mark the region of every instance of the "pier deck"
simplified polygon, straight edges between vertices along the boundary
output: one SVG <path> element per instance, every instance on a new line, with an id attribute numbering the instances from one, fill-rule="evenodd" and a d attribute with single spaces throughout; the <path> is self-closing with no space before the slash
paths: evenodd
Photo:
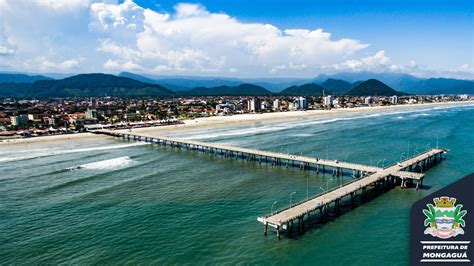
<path id="1" fill-rule="evenodd" d="M 404 188 L 416 181 L 416 189 L 422 184 L 425 170 L 441 161 L 447 150 L 438 148 L 425 151 L 403 161 L 383 168 L 339 161 L 265 151 L 255 149 L 236 147 L 214 143 L 210 143 L 160 136 L 152 136 L 144 134 L 135 134 L 101 130 L 92 133 L 103 134 L 124 139 L 148 142 L 154 144 L 168 146 L 216 155 L 220 153 L 221 157 L 241 159 L 262 163 L 269 163 L 276 166 L 294 167 L 299 165 L 300 170 L 322 172 L 331 168 L 333 174 L 338 176 L 344 174 L 343 170 L 352 171 L 353 180 L 339 187 L 334 188 L 323 193 L 309 198 L 303 201 L 265 216 L 257 217 L 258 221 L 264 224 L 266 235 L 268 226 L 275 227 L 279 239 L 281 230 L 286 230 L 293 224 L 293 220 L 298 219 L 300 227 L 304 227 L 303 218 L 318 209 L 322 218 L 332 202 L 337 213 L 342 198 L 350 196 L 353 206 L 355 196 L 359 194 L 362 198 L 368 187 L 375 187 L 390 188 L 400 181 L 400 186 Z"/>
<path id="2" fill-rule="evenodd" d="M 337 208 L 341 199 L 346 196 L 353 196 L 359 193 L 363 193 L 364 189 L 371 185 L 376 186 L 377 182 L 394 183 L 393 177 L 399 177 L 403 188 L 408 180 L 416 180 L 417 184 L 417 189 L 425 174 L 405 171 L 405 169 L 410 169 L 418 165 L 423 169 L 427 167 L 427 164 L 436 164 L 438 154 L 440 157 L 447 151 L 444 149 L 432 149 L 409 159 L 380 170 L 372 174 L 362 178 L 354 180 L 341 187 L 330 190 L 289 207 L 266 216 L 258 217 L 257 220 L 266 226 L 269 225 L 279 230 L 289 228 L 289 223 L 296 219 L 302 220 L 305 215 L 315 210 L 319 209 L 322 214 L 322 209 L 329 206 L 330 203 L 335 203 L 335 208 Z M 423 165 L 419 165 L 421 161 Z"/>

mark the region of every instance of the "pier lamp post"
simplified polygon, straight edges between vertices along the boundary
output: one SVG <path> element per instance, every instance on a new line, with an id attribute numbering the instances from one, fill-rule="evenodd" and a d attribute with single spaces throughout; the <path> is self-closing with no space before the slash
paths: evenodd
<path id="1" fill-rule="evenodd" d="M 329 182 L 333 181 L 331 180 L 327 180 L 326 186 L 326 190 L 329 190 Z"/>
<path id="2" fill-rule="evenodd" d="M 400 156 L 400 162 L 404 159 L 406 158 L 405 152 L 402 152 Z"/>
<path id="3" fill-rule="evenodd" d="M 382 161 L 382 168 L 384 168 L 385 163 L 386 159 L 384 158 Z"/>
<path id="4" fill-rule="evenodd" d="M 309 177 L 307 174 L 307 200 L 309 197 Z"/>
<path id="5" fill-rule="evenodd" d="M 296 193 L 297 192 L 293 192 L 291 193 L 290 194 L 290 208 L 292 205 L 292 195 Z"/>
<path id="6" fill-rule="evenodd" d="M 383 160 L 378 160 L 376 165 L 377 169 L 379 167 L 379 163 L 383 162 L 381 161 Z"/>
<path id="7" fill-rule="evenodd" d="M 350 154 L 347 154 L 344 159 L 344 162 L 347 162 L 347 159 Z"/>
<path id="8" fill-rule="evenodd" d="M 330 159 L 328 157 L 328 153 L 329 147 L 328 149 L 328 144 L 325 146 L 327 146 L 326 149 L 326 160 Z"/>
<path id="9" fill-rule="evenodd" d="M 276 201 L 275 200 L 271 207 L 271 215 L 273 215 L 273 209 L 274 205 L 278 202 Z"/>

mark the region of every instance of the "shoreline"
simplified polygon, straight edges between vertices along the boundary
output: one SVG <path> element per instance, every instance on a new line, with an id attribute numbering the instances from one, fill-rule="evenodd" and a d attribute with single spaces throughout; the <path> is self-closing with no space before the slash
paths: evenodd
<path id="1" fill-rule="evenodd" d="M 363 107 L 334 109 L 328 110 L 312 110 L 302 111 L 280 112 L 253 114 L 238 114 L 230 116 L 215 116 L 183 120 L 184 124 L 139 128 L 131 129 L 135 133 L 160 133 L 169 134 L 173 132 L 180 132 L 188 130 L 193 130 L 206 129 L 218 127 L 223 127 L 235 124 L 244 125 L 271 123 L 277 122 L 301 120 L 322 117 L 329 117 L 346 114 L 357 113 L 376 113 L 381 111 L 407 109 L 409 108 L 432 107 L 441 106 L 474 104 L 474 101 L 459 101 L 455 102 L 428 103 L 420 104 L 411 104 L 387 106 Z M 0 140 L 0 146 L 7 145 L 27 143 L 62 141 L 66 140 L 90 138 L 102 138 L 106 137 L 87 132 L 82 133 L 46 136 L 26 138 Z M 128 129 L 116 130 L 119 132 L 128 132 Z"/>
<path id="2" fill-rule="evenodd" d="M 346 108 L 326 110 L 313 110 L 301 111 L 281 112 L 254 114 L 240 114 L 229 116 L 220 116 L 206 117 L 189 120 L 183 120 L 184 124 L 170 126 L 156 127 L 149 127 L 132 129 L 132 132 L 139 133 L 162 133 L 169 134 L 175 132 L 182 132 L 188 130 L 195 130 L 229 126 L 235 124 L 243 125 L 262 124 L 288 121 L 305 120 L 314 118 L 333 117 L 337 115 L 341 115 L 355 113 L 375 113 L 390 110 L 396 110 L 412 108 L 429 107 L 456 105 L 474 104 L 474 101 L 460 101 L 458 102 L 452 102 L 432 103 L 418 104 L 368 107 Z M 129 130 L 116 130 L 119 132 L 126 132 Z"/>

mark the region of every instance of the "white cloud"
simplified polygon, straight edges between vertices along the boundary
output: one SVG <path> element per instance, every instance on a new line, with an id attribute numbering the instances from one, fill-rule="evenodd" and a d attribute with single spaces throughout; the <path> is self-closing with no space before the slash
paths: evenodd
<path id="1" fill-rule="evenodd" d="M 38 66 L 40 70 L 45 71 L 57 70 L 62 71 L 69 71 L 78 68 L 82 59 L 73 58 L 65 60 L 61 62 L 54 62 L 49 60 L 44 57 L 39 57 L 33 60 L 36 66 Z"/>
<path id="2" fill-rule="evenodd" d="M 91 26 L 100 28 L 106 31 L 112 31 L 119 28 L 129 31 L 142 30 L 143 14 L 143 9 L 132 1 L 130 0 L 126 0 L 121 4 L 94 3 L 90 6 L 92 18 Z"/>
<path id="3" fill-rule="evenodd" d="M 358 60 L 354 59 L 348 60 L 339 64 L 335 64 L 334 67 L 336 70 L 353 71 L 384 71 L 388 69 L 394 70 L 398 68 L 398 66 L 389 64 L 390 58 L 386 55 L 384 50 L 381 50 L 373 55 L 362 58 Z"/>
<path id="4" fill-rule="evenodd" d="M 64 1 L 58 0 L 32 0 L 34 1 L 29 1 L 37 5 L 52 9 L 64 11 L 77 9 L 78 8 L 84 8 L 89 6 L 90 5 L 90 1 L 86 0 L 68 0 Z M 19 1 L 23 1 L 25 0 L 21 0 Z"/>
<path id="5" fill-rule="evenodd" d="M 348 38 L 335 38 L 328 32 L 321 29 L 315 29 L 308 25 L 308 29 L 282 29 L 270 24 L 242 22 L 226 13 L 212 13 L 201 4 L 179 3 L 174 8 L 174 12 L 169 13 L 159 12 L 142 7 L 130 0 L 119 3 L 113 0 L 72 0 L 66 1 L 44 0 L 0 0 L 0 54 L 3 62 L 0 70 L 31 71 L 43 70 L 60 71 L 94 72 L 98 71 L 117 72 L 125 70 L 161 74 L 222 75 L 243 76 L 314 76 L 322 71 L 404 71 L 421 72 L 426 70 L 414 62 L 404 66 L 393 64 L 384 49 L 370 56 L 360 56 L 370 45 L 365 41 Z M 472 66 L 462 66 L 457 71 L 472 72 Z"/>
<path id="6" fill-rule="evenodd" d="M 6 46 L 0 45 L 0 56 L 5 55 L 11 55 L 15 53 L 15 50 Z"/>

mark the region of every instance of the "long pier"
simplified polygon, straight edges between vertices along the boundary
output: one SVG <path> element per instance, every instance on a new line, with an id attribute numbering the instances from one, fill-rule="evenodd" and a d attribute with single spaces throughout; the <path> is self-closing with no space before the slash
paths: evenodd
<path id="1" fill-rule="evenodd" d="M 304 171 L 327 172 L 332 173 L 334 177 L 349 173 L 354 179 L 350 182 L 309 198 L 303 201 L 264 216 L 259 217 L 256 219 L 264 225 L 264 234 L 267 234 L 268 226 L 275 228 L 279 239 L 281 230 L 290 230 L 296 220 L 298 225 L 298 232 L 304 231 L 304 218 L 308 219 L 317 211 L 321 221 L 326 217 L 332 204 L 334 213 L 339 213 L 342 199 L 350 197 L 351 206 L 355 206 L 356 195 L 363 201 L 368 189 L 373 188 L 378 191 L 385 191 L 399 184 L 403 189 L 415 184 L 417 190 L 422 186 L 425 171 L 439 162 L 444 158 L 448 150 L 437 148 L 425 151 L 401 162 L 383 168 L 334 160 L 330 160 L 287 154 L 231 146 L 214 143 L 209 143 L 159 136 L 151 136 L 144 134 L 123 133 L 116 131 L 99 130 L 92 133 L 107 135 L 127 140 L 144 142 L 205 153 L 226 158 L 232 158 L 269 164 L 273 166 L 296 167 Z"/>

